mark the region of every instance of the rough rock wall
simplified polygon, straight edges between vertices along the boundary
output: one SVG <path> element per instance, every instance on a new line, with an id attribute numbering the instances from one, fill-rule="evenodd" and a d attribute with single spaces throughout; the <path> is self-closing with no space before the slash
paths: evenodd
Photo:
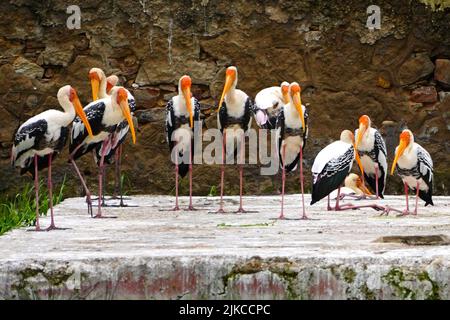
<path id="1" fill-rule="evenodd" d="M 367 113 L 386 136 L 390 161 L 401 129 L 407 126 L 416 134 L 416 140 L 429 150 L 435 163 L 435 193 L 448 194 L 450 183 L 449 156 L 450 146 L 450 35 L 450 9 L 436 11 L 418 1 L 378 1 L 382 14 L 381 30 L 369 31 L 366 26 L 368 1 L 318 1 L 314 0 L 252 1 L 185 0 L 176 2 L 137 0 L 78 1 L 81 11 L 81 29 L 69 30 L 66 26 L 66 1 L 38 1 L 12 0 L 0 2 L 0 192 L 11 192 L 27 180 L 9 167 L 9 155 L 13 133 L 26 118 L 51 107 L 57 107 L 56 92 L 61 85 L 70 84 L 77 88 L 83 102 L 91 101 L 87 72 L 93 65 L 120 76 L 121 81 L 136 97 L 140 132 L 135 147 L 128 142 L 125 147 L 125 188 L 132 193 L 167 193 L 173 191 L 173 170 L 164 136 L 164 104 L 175 93 L 177 80 L 184 73 L 190 74 L 194 82 L 193 93 L 202 103 L 208 127 L 216 127 L 216 118 L 210 109 L 218 99 L 223 84 L 225 68 L 231 64 L 239 66 L 239 87 L 252 96 L 265 87 L 278 84 L 283 80 L 300 82 L 303 87 L 303 101 L 310 104 L 310 138 L 305 151 L 305 169 L 309 172 L 314 157 L 323 146 L 338 138 L 341 130 L 356 128 L 359 115 Z M 259 175 L 258 167 L 250 166 L 245 171 L 246 193 L 273 193 L 278 187 L 278 179 Z M 206 194 L 219 183 L 219 166 L 203 166 L 195 167 L 194 193 Z M 67 155 L 63 154 L 55 164 L 56 184 L 67 174 L 71 193 L 81 192 L 79 184 L 66 161 Z M 87 155 L 80 163 L 93 189 L 97 179 L 91 156 Z M 237 169 L 228 167 L 226 193 L 238 193 Z M 298 177 L 293 174 L 288 178 L 287 191 L 298 192 Z M 388 180 L 387 192 L 402 191 L 396 176 Z M 187 181 L 183 181 L 181 192 L 187 191 Z"/>

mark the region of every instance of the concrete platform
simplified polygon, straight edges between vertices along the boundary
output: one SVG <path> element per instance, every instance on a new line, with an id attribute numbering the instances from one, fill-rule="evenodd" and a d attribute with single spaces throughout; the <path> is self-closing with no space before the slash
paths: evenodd
<path id="1" fill-rule="evenodd" d="M 327 212 L 323 201 L 307 208 L 311 220 L 298 220 L 300 195 L 290 195 L 286 197 L 287 220 L 274 220 L 279 214 L 279 197 L 245 197 L 244 206 L 258 213 L 232 214 L 238 204 L 238 197 L 226 197 L 226 208 L 230 214 L 214 214 L 208 212 L 217 209 L 218 198 L 196 197 L 194 201 L 198 211 L 171 212 L 173 198 L 166 196 L 133 196 L 128 203 L 139 207 L 118 208 L 106 207 L 104 213 L 117 219 L 91 219 L 88 215 L 82 198 L 70 198 L 55 208 L 57 225 L 71 229 L 46 232 L 31 232 L 24 228 L 12 231 L 0 238 L 0 299 L 228 299 L 232 298 L 279 299 L 450 299 L 450 199 L 446 197 L 434 197 L 435 206 L 424 208 L 421 202 L 419 215 L 400 218 L 394 216 L 379 217 L 377 212 L 371 209 L 337 212 Z M 389 196 L 379 203 L 404 208 L 404 198 L 399 196 Z M 181 206 L 185 209 L 188 198 L 182 197 Z M 50 218 L 42 218 L 42 225 L 47 226 Z"/>

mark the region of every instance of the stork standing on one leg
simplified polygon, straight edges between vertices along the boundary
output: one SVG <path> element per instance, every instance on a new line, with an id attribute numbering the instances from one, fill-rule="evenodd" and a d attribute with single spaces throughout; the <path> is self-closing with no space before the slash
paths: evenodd
<path id="1" fill-rule="evenodd" d="M 394 171 L 397 167 L 397 172 L 403 181 L 406 200 L 406 208 L 402 213 L 402 215 L 410 215 L 408 197 L 408 188 L 411 188 L 416 194 L 416 198 L 415 209 L 413 214 L 417 216 L 418 202 L 418 197 L 425 201 L 425 206 L 430 205 L 428 204 L 434 205 L 432 200 L 433 178 L 433 162 L 431 156 L 422 146 L 414 142 L 414 137 L 411 131 L 406 129 L 400 135 L 400 142 L 398 147 L 396 148 L 394 161 L 391 170 L 392 175 Z M 399 211 L 388 207 L 387 214 L 390 210 Z"/>
<path id="2" fill-rule="evenodd" d="M 14 143 L 12 148 L 11 161 L 12 165 L 21 168 L 21 174 L 28 172 L 33 176 L 35 182 L 36 202 L 36 231 L 41 231 L 39 220 L 39 190 L 38 171 L 48 167 L 48 178 L 49 204 L 51 216 L 51 223 L 47 230 L 58 229 L 55 225 L 53 211 L 52 161 L 63 149 L 67 141 L 69 130 L 69 126 L 77 114 L 84 124 L 88 135 L 92 137 L 92 131 L 75 90 L 70 85 L 66 85 L 58 90 L 57 96 L 59 104 L 63 108 L 64 112 L 57 110 L 47 110 L 31 118 L 21 125 L 15 135 Z"/>
<path id="3" fill-rule="evenodd" d="M 384 192 L 387 173 L 387 154 L 385 142 L 379 131 L 371 127 L 371 119 L 366 115 L 364 115 L 359 118 L 359 129 L 356 129 L 355 133 L 356 139 L 356 143 L 355 147 L 358 152 L 360 159 L 360 170 L 372 190 L 376 194 L 376 198 L 384 198 Z"/>
<path id="4" fill-rule="evenodd" d="M 313 183 L 311 205 L 328 196 L 328 210 L 333 210 L 330 205 L 330 194 L 333 190 L 338 189 L 338 193 L 336 199 L 336 204 L 334 210 L 339 210 L 354 209 L 366 207 L 371 207 L 377 209 L 385 209 L 375 205 L 369 205 L 355 206 L 351 204 L 339 205 L 340 195 L 340 187 L 345 180 L 352 167 L 355 157 L 354 140 L 354 136 L 352 132 L 348 130 L 341 131 L 340 139 L 328 145 L 317 154 L 312 167 Z"/>
<path id="5" fill-rule="evenodd" d="M 178 86 L 178 95 L 170 99 L 166 107 L 166 119 L 165 123 L 166 131 L 166 137 L 171 153 L 171 158 L 175 165 L 175 178 L 176 200 L 174 211 L 180 210 L 178 202 L 178 176 L 184 177 L 189 170 L 189 203 L 188 210 L 195 210 L 192 201 L 192 177 L 194 142 L 194 122 L 200 121 L 200 105 L 197 99 L 191 95 L 191 89 L 192 81 L 189 76 L 185 75 L 180 78 Z"/>
<path id="6" fill-rule="evenodd" d="M 280 111 L 284 105 L 289 103 L 289 82 L 282 82 L 280 86 L 275 86 L 264 89 L 257 93 L 255 100 L 255 119 L 259 127 L 267 129 L 275 129 L 276 123 L 277 118 Z"/>
<path id="7" fill-rule="evenodd" d="M 278 116 L 276 124 L 278 139 L 278 149 L 280 164 L 282 171 L 281 212 L 279 218 L 284 219 L 284 195 L 286 171 L 294 171 L 299 163 L 300 180 L 302 199 L 302 219 L 307 219 L 304 201 L 303 172 L 303 150 L 305 146 L 308 134 L 308 128 L 307 124 L 308 118 L 306 107 L 301 104 L 301 88 L 298 83 L 294 82 L 289 85 L 288 93 L 290 102 L 283 107 Z"/>
<path id="8" fill-rule="evenodd" d="M 84 110 L 93 132 L 93 137 L 87 136 L 85 127 L 79 118 L 75 118 L 73 125 L 69 149 L 70 155 L 70 160 L 74 167 L 85 189 L 89 211 L 92 216 L 92 204 L 90 196 L 90 192 L 75 162 L 76 159 L 96 148 L 98 143 L 102 141 L 102 152 L 99 167 L 99 179 L 98 212 L 95 218 L 102 218 L 101 207 L 103 175 L 104 158 L 111 147 L 111 134 L 119 123 L 126 119 L 130 127 L 132 136 L 133 143 L 135 143 L 136 139 L 133 121 L 132 121 L 130 108 L 128 102 L 128 90 L 122 87 L 114 87 L 111 91 L 110 97 L 94 101 L 87 105 Z"/>
<path id="9" fill-rule="evenodd" d="M 227 142 L 236 142 L 236 145 L 240 146 L 240 152 L 236 152 L 240 158 L 237 162 L 239 163 L 240 186 L 240 202 L 239 207 L 236 213 L 243 213 L 247 212 L 243 207 L 242 194 L 243 196 L 243 169 L 245 150 L 245 134 L 251 125 L 253 108 L 253 104 L 249 96 L 244 92 L 236 88 L 238 80 L 238 72 L 236 66 L 229 66 L 226 71 L 226 76 L 224 88 L 222 93 L 217 112 L 218 122 L 218 127 L 222 134 L 222 162 L 221 167 L 220 200 L 220 206 L 217 213 L 224 213 L 223 204 L 224 178 L 226 150 Z"/>

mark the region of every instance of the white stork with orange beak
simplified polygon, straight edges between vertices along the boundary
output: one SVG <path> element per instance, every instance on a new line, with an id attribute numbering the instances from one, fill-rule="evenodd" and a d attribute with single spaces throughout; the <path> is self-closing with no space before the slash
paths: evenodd
<path id="1" fill-rule="evenodd" d="M 111 90 L 111 94 L 109 97 L 97 100 L 90 103 L 83 108 L 93 133 L 93 137 L 88 136 L 86 132 L 85 127 L 78 117 L 74 119 L 69 149 L 70 155 L 70 160 L 74 167 L 85 189 L 89 211 L 92 216 L 92 203 L 89 190 L 75 162 L 75 160 L 97 147 L 98 143 L 102 143 L 102 152 L 99 165 L 99 181 L 98 212 L 95 218 L 103 218 L 101 211 L 101 207 L 104 158 L 111 145 L 111 133 L 115 130 L 117 125 L 125 119 L 130 127 L 132 136 L 133 144 L 136 140 L 136 137 L 130 109 L 128 101 L 128 90 L 122 87 L 115 87 Z"/>
<path id="2" fill-rule="evenodd" d="M 47 230 L 59 229 L 55 226 L 53 212 L 52 179 L 51 167 L 53 159 L 61 152 L 66 144 L 69 131 L 69 126 L 77 114 L 81 122 L 86 126 L 87 135 L 92 136 L 92 130 L 87 119 L 75 90 L 70 85 L 66 85 L 58 90 L 57 96 L 59 104 L 63 108 L 64 112 L 52 109 L 43 112 L 31 118 L 21 125 L 15 135 L 11 156 L 11 162 L 13 166 L 21 168 L 21 174 L 28 172 L 32 175 L 35 181 L 36 203 L 36 231 L 41 231 L 39 220 L 39 190 L 38 171 L 48 167 L 49 206 L 51 215 L 51 223 Z"/>
<path id="3" fill-rule="evenodd" d="M 433 162 L 429 153 L 421 146 L 414 142 L 414 136 L 410 130 L 404 129 L 400 135 L 400 142 L 398 147 L 396 148 L 394 161 L 391 170 L 391 176 L 394 172 L 395 168 L 397 168 L 397 172 L 404 184 L 404 188 L 406 199 L 406 208 L 402 213 L 402 215 L 410 215 L 408 197 L 408 188 L 411 188 L 416 194 L 416 200 L 415 209 L 413 214 L 417 215 L 418 199 L 419 197 L 425 201 L 425 206 L 430 205 L 428 204 L 434 205 L 432 200 L 433 178 Z M 390 210 L 399 211 L 389 207 L 386 211 L 387 214 Z"/>
<path id="4" fill-rule="evenodd" d="M 218 127 L 221 131 L 223 139 L 222 142 L 222 160 L 221 171 L 220 206 L 217 213 L 224 213 L 223 204 L 224 173 L 225 159 L 227 150 L 225 146 L 232 142 L 234 146 L 240 146 L 240 152 L 237 153 L 240 159 L 238 159 L 240 179 L 240 202 L 239 207 L 236 213 L 243 213 L 247 212 L 243 207 L 242 195 L 243 193 L 243 169 L 245 149 L 245 134 L 251 125 L 253 108 L 253 104 L 249 96 L 244 92 L 236 88 L 238 80 L 238 72 L 236 66 L 229 66 L 226 71 L 226 75 L 225 84 L 218 107 L 217 113 Z M 235 153 L 236 147 L 235 150 L 228 150 Z"/>
<path id="5" fill-rule="evenodd" d="M 115 180 L 114 195 L 112 198 L 117 198 L 117 194 L 119 194 L 120 201 L 119 206 L 122 207 L 126 206 L 123 201 L 122 187 L 120 182 L 121 162 L 121 158 L 123 147 L 123 145 L 130 128 L 126 119 L 116 126 L 116 128 L 111 135 L 111 143 L 105 155 L 105 162 L 111 164 L 114 157 L 115 167 Z M 96 95 L 100 98 L 104 98 L 108 97 L 113 87 L 117 85 L 119 79 L 116 75 L 112 75 L 105 78 L 104 72 L 98 68 L 92 68 L 90 72 L 91 86 L 93 91 L 93 99 Z M 133 121 L 136 119 L 133 115 L 136 107 L 135 99 L 131 93 L 127 89 L 128 98 L 128 102 L 132 116 Z M 102 143 L 99 143 L 94 153 L 96 163 L 99 165 L 102 152 Z M 100 85 L 96 84 L 97 81 L 95 75 L 96 73 L 100 79 Z M 102 199 L 102 205 L 105 206 L 104 199 Z M 106 88 L 104 91 L 105 85 L 103 82 L 106 82 Z M 98 91 L 95 90 L 99 87 Z M 94 77 L 91 76 L 93 73 Z"/>
<path id="6" fill-rule="evenodd" d="M 360 160 L 359 164 L 361 172 L 372 190 L 376 194 L 376 198 L 383 198 L 387 173 L 388 169 L 387 164 L 387 154 L 385 142 L 379 131 L 371 127 L 371 119 L 366 115 L 364 115 L 359 118 L 359 129 L 355 130 L 356 143 L 355 148 L 358 152 Z"/>
<path id="7" fill-rule="evenodd" d="M 305 146 L 308 135 L 308 114 L 305 106 L 301 102 L 301 87 L 296 81 L 289 85 L 288 95 L 289 93 L 289 103 L 284 106 L 278 115 L 276 125 L 278 140 L 278 150 L 281 169 L 282 167 L 282 186 L 281 211 L 279 219 L 284 219 L 284 199 L 285 179 L 286 171 L 294 171 L 299 163 L 300 180 L 302 197 L 302 211 L 303 209 L 302 219 L 307 219 L 304 202 L 303 171 L 303 150 Z"/>
<path id="8" fill-rule="evenodd" d="M 178 95 L 170 99 L 166 106 L 166 119 L 165 123 L 166 133 L 166 139 L 170 147 L 172 161 L 175 165 L 175 177 L 176 201 L 174 211 L 180 210 L 178 202 L 178 176 L 184 177 L 189 170 L 189 203 L 188 210 L 195 210 L 192 201 L 192 175 L 194 144 L 194 123 L 200 120 L 200 105 L 197 99 L 191 95 L 191 89 L 192 81 L 189 76 L 185 75 L 180 78 L 178 86 Z"/>
<path id="9" fill-rule="evenodd" d="M 267 129 L 275 129 L 277 117 L 281 109 L 284 105 L 289 103 L 289 83 L 285 81 L 286 82 L 282 82 L 280 86 L 275 86 L 264 89 L 257 93 L 255 100 L 255 119 L 259 127 Z"/>

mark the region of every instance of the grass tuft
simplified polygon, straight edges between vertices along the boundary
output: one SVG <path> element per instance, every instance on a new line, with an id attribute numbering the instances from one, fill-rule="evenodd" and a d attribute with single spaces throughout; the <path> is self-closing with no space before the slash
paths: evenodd
<path id="1" fill-rule="evenodd" d="M 27 226 L 34 226 L 36 222 L 36 218 L 35 189 L 33 184 L 29 183 L 24 186 L 24 187 L 20 193 L 18 193 L 13 197 L 6 197 L 0 198 L 0 235 L 1 235 L 15 228 Z M 41 179 L 39 187 L 39 207 L 40 215 L 46 215 L 49 207 L 48 189 Z M 55 205 L 61 202 L 64 198 L 65 180 L 65 176 L 61 186 L 59 189 L 54 189 L 53 196 L 53 204 Z"/>

